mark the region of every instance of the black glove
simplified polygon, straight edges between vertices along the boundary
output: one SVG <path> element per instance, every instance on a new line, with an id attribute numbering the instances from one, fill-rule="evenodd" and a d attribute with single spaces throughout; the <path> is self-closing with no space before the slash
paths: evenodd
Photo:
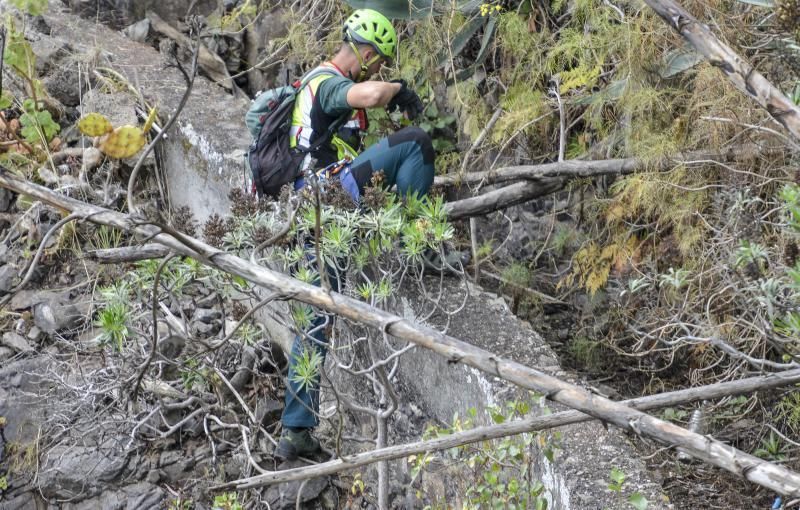
<path id="1" fill-rule="evenodd" d="M 392 83 L 401 83 L 401 88 L 389 102 L 386 108 L 391 112 L 399 109 L 405 113 L 409 120 L 413 120 L 421 113 L 424 108 L 423 104 L 416 92 L 409 88 L 404 80 L 392 80 Z"/>

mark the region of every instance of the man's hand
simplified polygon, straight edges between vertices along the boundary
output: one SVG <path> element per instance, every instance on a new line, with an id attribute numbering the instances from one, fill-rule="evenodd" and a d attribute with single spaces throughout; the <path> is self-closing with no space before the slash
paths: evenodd
<path id="1" fill-rule="evenodd" d="M 409 88 L 404 80 L 392 80 L 392 83 L 398 83 L 401 85 L 400 89 L 393 97 L 387 105 L 387 109 L 391 112 L 399 109 L 404 112 L 409 120 L 413 120 L 421 113 L 424 108 L 423 104 L 416 92 Z"/>

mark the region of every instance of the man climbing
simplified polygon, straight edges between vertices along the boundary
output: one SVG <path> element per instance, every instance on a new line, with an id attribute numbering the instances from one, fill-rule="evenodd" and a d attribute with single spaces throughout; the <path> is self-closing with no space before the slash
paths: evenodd
<path id="1" fill-rule="evenodd" d="M 379 12 L 368 9 L 358 9 L 344 23 L 344 41 L 338 52 L 311 73 L 317 73 L 300 92 L 295 100 L 289 144 L 296 153 L 302 154 L 333 127 L 338 127 L 330 142 L 305 155 L 302 161 L 303 171 L 313 164 L 315 168 L 337 167 L 337 174 L 328 178 L 337 178 L 356 203 L 375 172 L 382 171 L 386 187 L 397 186 L 397 192 L 402 196 L 409 194 L 426 195 L 432 185 L 434 174 L 434 151 L 430 137 L 419 127 L 406 127 L 382 139 L 359 155 L 352 147 L 367 127 L 365 108 L 387 107 L 391 112 L 400 109 L 411 121 L 422 112 L 423 105 L 418 95 L 401 80 L 386 82 L 369 80 L 385 65 L 391 64 L 397 54 L 397 35 L 390 21 Z M 312 346 L 325 358 L 327 342 L 325 332 L 329 318 L 319 313 L 307 334 L 296 337 L 290 358 L 284 411 L 282 417 L 283 432 L 274 454 L 278 459 L 293 460 L 300 456 L 308 456 L 320 451 L 320 442 L 311 435 L 311 430 L 318 425 L 319 391 L 318 380 L 312 384 L 297 382 L 295 367 L 304 349 Z M 305 186 L 304 171 L 295 182 L 295 190 Z M 332 290 L 338 291 L 340 283 L 336 277 L 330 279 Z M 319 68 L 325 68 L 325 73 L 318 73 Z"/>

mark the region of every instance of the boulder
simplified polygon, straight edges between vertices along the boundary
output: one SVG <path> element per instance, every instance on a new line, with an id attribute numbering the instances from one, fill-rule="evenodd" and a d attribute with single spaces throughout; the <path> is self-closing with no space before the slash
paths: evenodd
<path id="1" fill-rule="evenodd" d="M 2 338 L 2 343 L 3 345 L 12 349 L 17 352 L 25 353 L 34 351 L 32 346 L 28 342 L 26 338 L 14 332 L 6 332 Z"/>
<path id="2" fill-rule="evenodd" d="M 45 302 L 37 304 L 34 308 L 33 317 L 35 325 L 48 334 L 53 334 L 60 330 L 74 329 L 80 325 L 84 318 L 84 316 L 76 306 L 69 304 L 63 304 L 56 302 Z"/>

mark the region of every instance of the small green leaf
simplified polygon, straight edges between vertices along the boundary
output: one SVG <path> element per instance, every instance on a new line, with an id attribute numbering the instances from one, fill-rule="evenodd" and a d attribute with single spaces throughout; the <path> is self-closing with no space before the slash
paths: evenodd
<path id="1" fill-rule="evenodd" d="M 13 96 L 7 91 L 3 91 L 2 96 L 0 96 L 0 109 L 6 109 L 10 107 L 13 103 Z"/>
<path id="2" fill-rule="evenodd" d="M 636 492 L 629 496 L 628 501 L 636 510 L 646 510 L 649 504 L 648 500 L 640 493 Z"/>

